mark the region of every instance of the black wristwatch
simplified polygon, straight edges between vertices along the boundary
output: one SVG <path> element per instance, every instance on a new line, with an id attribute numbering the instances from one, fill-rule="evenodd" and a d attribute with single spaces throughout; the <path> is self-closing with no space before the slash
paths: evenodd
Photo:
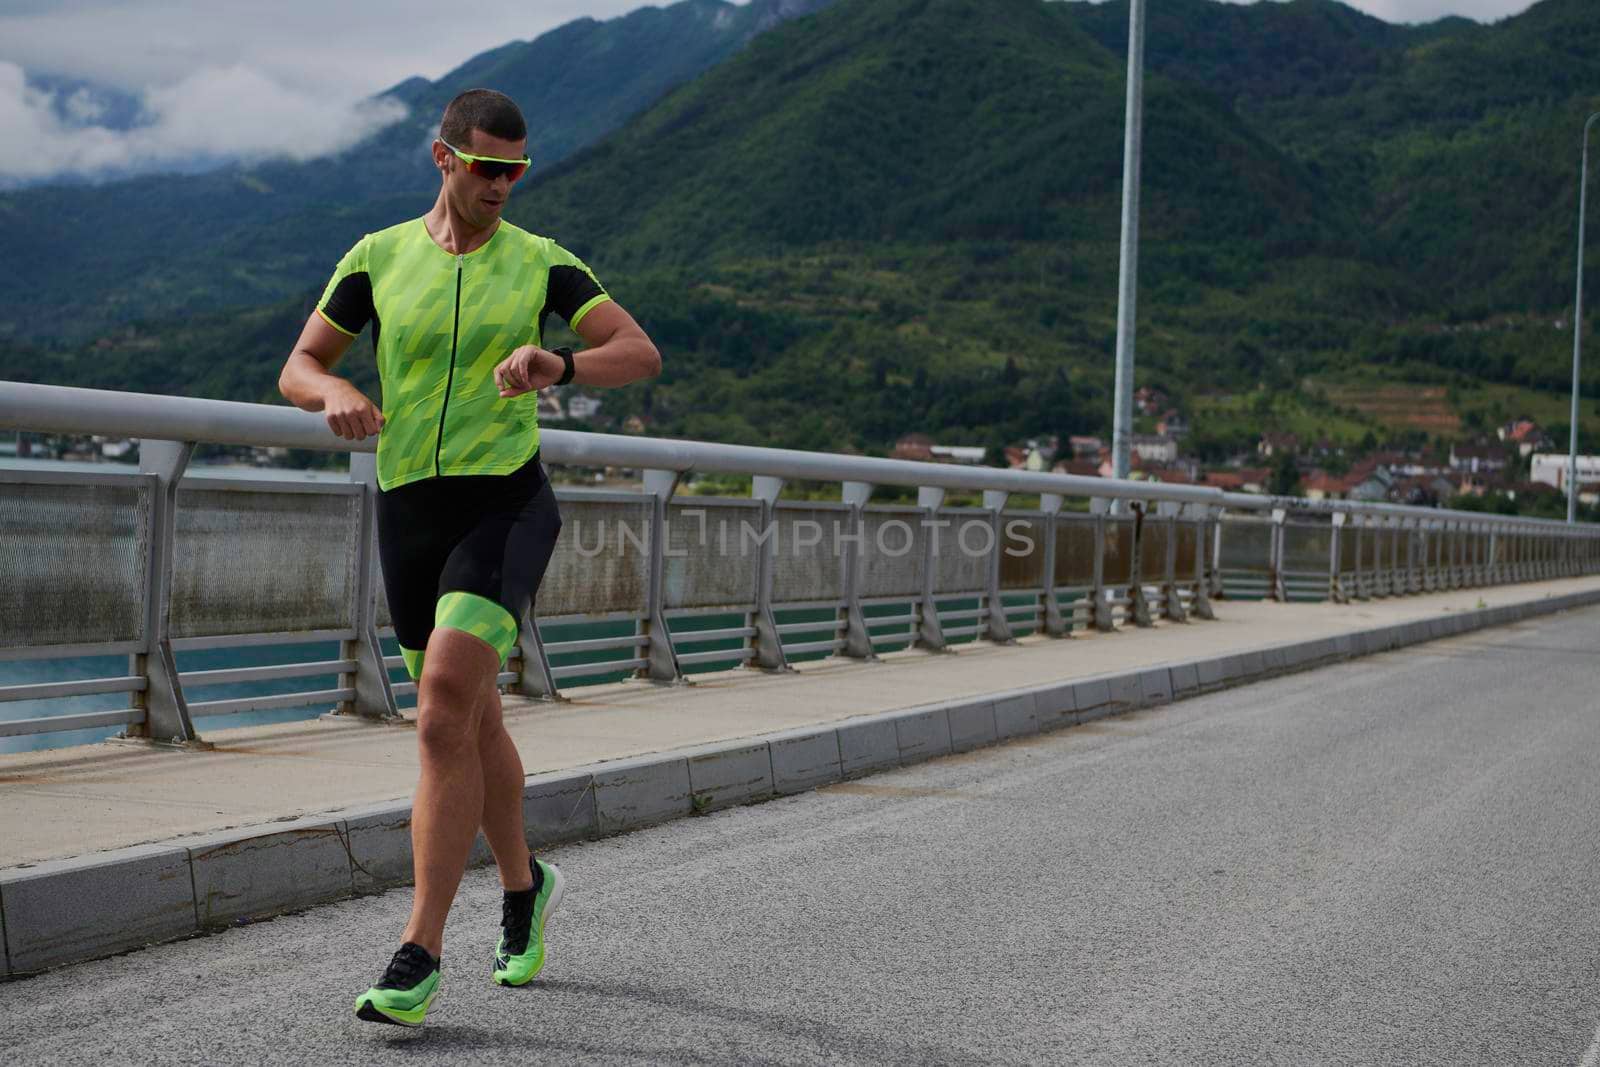
<path id="1" fill-rule="evenodd" d="M 564 385 L 570 383 L 575 373 L 575 364 L 572 349 L 564 346 L 551 350 L 557 355 L 561 357 L 564 363 L 564 372 L 554 385 Z"/>

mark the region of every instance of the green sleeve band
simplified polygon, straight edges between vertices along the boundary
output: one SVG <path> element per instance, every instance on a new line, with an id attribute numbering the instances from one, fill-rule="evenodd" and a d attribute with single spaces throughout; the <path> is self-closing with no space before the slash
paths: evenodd
<path id="1" fill-rule="evenodd" d="M 467 633 L 479 638 L 496 650 L 503 665 L 516 644 L 518 625 L 508 610 L 499 603 L 471 593 L 452 590 L 440 597 L 436 605 L 435 627 L 446 627 Z"/>
<path id="2" fill-rule="evenodd" d="M 342 334 L 352 338 L 358 336 L 338 324 L 319 306 L 316 310 L 317 314 L 330 326 Z"/>
<path id="3" fill-rule="evenodd" d="M 612 298 L 607 294 L 601 293 L 583 304 L 573 316 L 568 324 L 575 331 L 584 317 L 597 305 Z"/>

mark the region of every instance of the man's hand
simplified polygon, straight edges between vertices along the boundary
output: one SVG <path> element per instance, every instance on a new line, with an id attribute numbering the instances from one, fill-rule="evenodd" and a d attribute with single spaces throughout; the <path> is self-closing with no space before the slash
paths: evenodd
<path id="1" fill-rule="evenodd" d="M 359 440 L 379 433 L 384 421 L 382 413 L 357 387 L 342 379 L 334 379 L 335 384 L 331 384 L 324 395 L 323 408 L 329 428 L 340 437 L 349 440 Z"/>
<path id="2" fill-rule="evenodd" d="M 546 388 L 558 381 L 564 372 L 565 364 L 562 358 L 554 353 L 533 345 L 525 345 L 518 348 L 495 368 L 494 377 L 502 398 L 516 397 L 530 391 Z"/>

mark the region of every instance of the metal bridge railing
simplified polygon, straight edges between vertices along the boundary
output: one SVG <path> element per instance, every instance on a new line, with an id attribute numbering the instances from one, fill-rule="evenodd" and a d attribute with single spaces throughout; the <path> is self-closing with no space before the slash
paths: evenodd
<path id="1" fill-rule="evenodd" d="M 557 490 L 565 524 L 551 567 L 499 682 L 522 695 L 554 697 L 566 686 L 627 674 L 669 683 L 690 672 L 742 664 L 774 671 L 806 656 L 841 655 L 866 660 L 887 649 L 1100 630 L 1209 616 L 1216 595 L 1343 600 L 1600 571 L 1600 528 L 1386 505 L 1254 497 L 1204 488 L 544 429 L 541 454 L 547 465 L 620 466 L 644 471 L 644 492 Z M 0 737 L 120 725 L 129 735 L 179 743 L 197 739 L 195 720 L 266 709 L 337 706 L 341 713 L 388 720 L 415 686 L 394 676 L 402 661 L 382 648 L 392 635 L 375 546 L 375 442 L 345 443 L 316 415 L 282 407 L 0 382 L 0 429 L 139 437 L 139 474 L 0 469 L 0 660 L 48 661 L 87 655 L 127 656 L 126 670 L 103 677 L 0 687 L 0 702 L 127 694 L 128 706 L 0 721 Z M 348 484 L 209 478 L 186 473 L 197 442 L 350 451 Z M 301 662 L 180 671 L 182 652 L 337 641 L 337 655 Z M 752 475 L 750 498 L 677 496 L 689 471 Z M 789 479 L 841 482 L 841 502 L 781 500 Z M 288 681 L 294 692 L 220 699 L 206 691 L 241 682 Z M 873 504 L 874 486 L 916 486 L 916 505 Z M 948 491 L 981 492 L 981 507 L 950 507 Z M 1011 506 L 1015 494 L 1038 495 L 1037 509 Z"/>

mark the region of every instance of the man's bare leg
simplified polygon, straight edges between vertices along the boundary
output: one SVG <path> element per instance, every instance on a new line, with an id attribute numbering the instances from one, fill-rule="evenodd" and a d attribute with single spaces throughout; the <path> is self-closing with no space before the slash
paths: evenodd
<path id="1" fill-rule="evenodd" d="M 497 688 L 492 688 L 485 705 L 478 732 L 479 750 L 484 787 L 481 823 L 485 837 L 495 857 L 502 886 L 506 891 L 525 891 L 532 887 L 529 849 L 526 840 L 522 803 L 525 776 L 522 761 L 513 741 L 504 727 L 500 695 Z"/>
<path id="2" fill-rule="evenodd" d="M 421 773 L 413 808 L 412 824 L 415 888 L 412 912 L 402 940 L 416 943 L 436 957 L 441 954 L 444 925 L 471 851 L 484 811 L 485 782 L 479 740 L 480 723 L 494 691 L 494 680 L 500 662 L 496 651 L 478 637 L 441 626 L 431 633 L 419 686 L 418 737 Z"/>

